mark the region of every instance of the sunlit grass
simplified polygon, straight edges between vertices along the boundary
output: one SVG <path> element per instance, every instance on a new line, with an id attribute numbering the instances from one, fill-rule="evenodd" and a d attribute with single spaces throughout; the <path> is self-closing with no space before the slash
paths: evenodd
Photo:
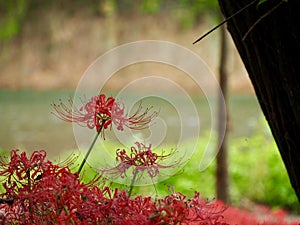
<path id="1" fill-rule="evenodd" d="M 250 201 L 267 204 L 273 207 L 284 207 L 296 210 L 299 209 L 297 198 L 292 188 L 285 168 L 275 143 L 270 133 L 267 129 L 265 125 L 262 125 L 252 136 L 245 138 L 231 138 L 228 145 L 229 156 L 230 196 L 233 204 L 240 205 L 246 201 Z M 215 174 L 215 160 L 203 171 L 199 171 L 199 165 L 203 157 L 203 153 L 206 149 L 207 140 L 209 134 L 206 134 L 200 138 L 194 153 L 183 168 L 179 170 L 176 174 L 165 180 L 157 184 L 144 187 L 138 187 L 134 188 L 134 194 L 149 194 L 162 196 L 170 193 L 170 189 L 183 193 L 188 196 L 193 196 L 195 191 L 199 191 L 203 197 L 210 200 L 214 199 L 216 195 L 215 188 L 216 179 Z M 91 180 L 95 175 L 94 171 L 86 166 L 83 175 L 85 181 Z M 105 148 L 110 150 L 111 156 L 113 160 L 115 150 L 119 147 L 110 142 L 105 140 Z M 127 189 L 127 185 L 119 185 L 115 183 L 112 185 Z M 164 146 L 164 150 L 174 148 L 174 144 L 169 146 Z M 78 165 L 83 156 L 82 153 L 77 160 Z M 185 145 L 187 148 L 193 144 L 188 142 Z M 102 151 L 98 148 L 97 151 Z"/>
<path id="2" fill-rule="evenodd" d="M 286 170 L 274 141 L 265 123 L 260 125 L 251 136 L 243 138 L 230 138 L 228 148 L 229 154 L 230 196 L 233 204 L 239 205 L 246 201 L 252 201 L 266 204 L 275 207 L 285 207 L 296 210 L 299 210 L 298 200 L 291 186 Z M 199 191 L 203 197 L 210 200 L 215 198 L 215 185 L 216 181 L 215 172 L 215 160 L 203 171 L 199 171 L 199 165 L 203 157 L 203 153 L 206 149 L 207 140 L 210 134 L 204 134 L 197 143 L 196 150 L 183 168 L 179 170 L 176 174 L 155 185 L 156 189 L 152 184 L 146 187 L 136 187 L 133 191 L 134 194 L 149 194 L 162 196 L 170 193 L 170 189 L 174 188 L 177 191 L 183 193 L 188 196 L 193 196 L 195 191 Z M 114 159 L 115 149 L 124 147 L 105 139 L 103 146 L 92 150 L 96 153 L 89 162 L 94 166 L 101 155 L 101 151 L 105 148 L 111 158 L 113 163 Z M 65 157 L 61 156 L 57 161 L 62 160 L 71 154 L 75 154 L 72 169 L 75 172 L 84 156 L 84 153 L 72 152 L 66 152 Z M 85 182 L 92 180 L 97 174 L 95 170 L 86 165 L 81 176 Z M 120 185 L 107 180 L 107 185 L 119 186 L 121 188 L 128 189 L 127 185 Z M 174 145 L 163 145 L 164 150 L 175 148 Z M 184 144 L 185 149 L 193 146 L 192 141 Z M 158 154 L 162 149 L 158 148 L 157 150 Z M 5 151 L 0 154 L 8 154 Z"/>

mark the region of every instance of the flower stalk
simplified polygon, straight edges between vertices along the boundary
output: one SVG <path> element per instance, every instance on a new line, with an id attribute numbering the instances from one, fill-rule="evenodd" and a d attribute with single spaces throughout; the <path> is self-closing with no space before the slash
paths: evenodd
<path id="1" fill-rule="evenodd" d="M 89 148 L 80 166 L 78 170 L 78 173 L 79 175 L 82 170 L 92 150 L 103 128 L 106 121 L 107 120 L 104 120 L 96 134 L 96 135 L 93 140 L 90 147 Z"/>
<path id="2" fill-rule="evenodd" d="M 132 197 L 131 196 L 135 181 L 136 181 L 137 176 L 138 172 L 139 172 L 137 168 L 135 168 L 133 173 L 133 177 L 129 188 L 128 194 L 128 198 Z"/>

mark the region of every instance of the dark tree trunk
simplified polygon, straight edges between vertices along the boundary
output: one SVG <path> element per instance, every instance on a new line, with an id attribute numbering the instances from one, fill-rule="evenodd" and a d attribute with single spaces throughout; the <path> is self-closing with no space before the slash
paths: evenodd
<path id="1" fill-rule="evenodd" d="M 225 131 L 224 139 L 223 136 L 219 137 L 219 144 L 220 148 L 217 157 L 216 180 L 216 190 L 217 198 L 225 203 L 230 204 L 229 191 L 228 166 L 228 161 L 227 157 L 228 153 L 227 144 L 227 132 L 228 130 L 226 126 Z M 220 31 L 220 54 L 219 73 L 220 81 L 219 81 L 223 96 L 219 96 L 219 101 L 225 100 L 225 108 L 227 105 L 228 100 L 227 93 L 228 95 L 227 86 L 228 88 L 227 81 L 226 67 L 227 61 L 227 51 L 226 32 L 225 28 L 221 26 Z M 227 117 L 228 113 L 224 114 L 227 110 L 227 109 L 220 108 L 218 117 L 218 128 L 220 135 L 224 130 L 224 125 L 224 121 L 228 121 Z M 219 107 L 224 107 L 224 103 L 220 102 Z"/>
<path id="2" fill-rule="evenodd" d="M 289 175 L 291 183 L 300 201 L 300 22 L 300 0 L 290 0 L 286 1 L 278 0 L 268 0 L 258 5 L 258 1 L 239 14 L 228 21 L 227 26 L 247 70 L 255 90 L 261 107 L 270 127 Z M 251 2 L 253 0 L 219 0 L 219 4 L 225 17 L 228 17 Z M 243 37 L 250 29 L 250 32 L 243 41 Z"/>

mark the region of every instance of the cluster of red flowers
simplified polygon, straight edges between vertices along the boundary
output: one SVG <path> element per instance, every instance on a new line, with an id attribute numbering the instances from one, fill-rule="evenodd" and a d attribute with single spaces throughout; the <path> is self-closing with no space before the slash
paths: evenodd
<path id="1" fill-rule="evenodd" d="M 223 225 L 236 224 L 251 225 L 255 224 L 268 225 L 298 225 L 300 221 L 287 223 L 285 220 L 285 214 L 281 211 L 264 222 L 258 219 L 254 214 L 241 210 L 235 207 L 228 207 L 217 201 L 208 203 L 201 198 L 199 193 L 195 193 L 194 198 L 188 199 L 183 194 L 174 192 L 160 199 L 138 196 L 130 198 L 125 190 L 112 189 L 104 186 L 101 188 L 93 183 L 85 184 L 80 181 L 77 173 L 72 173 L 67 165 L 56 165 L 45 159 L 47 153 L 42 150 L 33 152 L 29 158 L 25 152 L 21 153 L 17 150 L 10 151 L 10 161 L 3 157 L 0 162 L 0 175 L 3 179 L 4 192 L 0 196 L 0 224 L 90 224 L 105 225 L 109 224 L 116 225 L 159 225 L 166 224 L 215 225 Z"/>
<path id="2" fill-rule="evenodd" d="M 287 212 L 281 209 L 279 209 L 275 211 L 272 210 L 268 207 L 264 206 L 260 206 L 252 208 L 251 211 L 245 210 L 243 210 L 237 207 L 231 206 L 227 207 L 226 211 L 224 211 L 223 215 L 225 221 L 231 224 L 251 225 L 255 224 L 262 225 L 299 225 L 300 223 L 299 219 L 288 219 L 287 216 Z M 259 208 L 260 209 L 255 209 L 255 208 Z"/>
<path id="3" fill-rule="evenodd" d="M 45 151 L 35 151 L 29 158 L 25 152 L 21 153 L 17 150 L 11 150 L 10 161 L 2 159 L 0 165 L 0 176 L 5 177 L 3 185 L 5 192 L 0 195 L 0 224 L 116 224 L 120 225 L 124 224 L 193 224 L 200 224 L 225 225 L 222 215 L 224 208 L 215 203 L 207 203 L 201 199 L 197 192 L 192 199 L 186 200 L 184 195 L 177 193 L 173 193 L 161 199 L 155 200 L 150 197 L 137 196 L 130 199 L 126 191 L 115 189 L 113 190 L 108 187 L 101 188 L 91 183 L 86 185 L 80 181 L 78 175 L 71 172 L 68 166 L 63 166 L 55 165 L 45 159 L 46 155 Z"/>

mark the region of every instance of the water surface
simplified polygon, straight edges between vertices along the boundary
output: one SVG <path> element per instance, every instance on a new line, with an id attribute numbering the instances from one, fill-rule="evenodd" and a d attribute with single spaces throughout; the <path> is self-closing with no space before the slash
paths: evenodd
<path id="1" fill-rule="evenodd" d="M 72 124 L 61 121 L 51 114 L 51 103 L 60 99 L 65 100 L 73 96 L 74 91 L 36 91 L 24 90 L 20 91 L 0 90 L 0 149 L 8 150 L 18 148 L 24 150 L 46 149 L 50 156 L 55 156 L 64 151 L 77 149 L 77 145 L 73 133 Z M 255 96 L 232 96 L 228 106 L 230 114 L 230 136 L 234 137 L 239 136 L 247 136 L 254 132 L 257 124 L 262 117 L 261 111 Z M 166 101 L 153 98 L 143 102 L 152 104 L 154 108 L 159 108 L 162 114 L 161 116 L 168 125 L 168 131 L 164 141 L 171 143 L 178 138 L 180 126 L 178 114 L 177 110 L 170 104 Z M 210 111 L 205 98 L 202 96 L 198 97 L 192 97 L 199 115 L 201 126 L 201 133 L 210 128 Z M 191 118 L 186 122 L 188 126 L 192 126 L 195 118 Z M 185 102 L 182 102 L 182 107 L 185 107 Z M 177 101 L 181 101 L 179 96 Z"/>

